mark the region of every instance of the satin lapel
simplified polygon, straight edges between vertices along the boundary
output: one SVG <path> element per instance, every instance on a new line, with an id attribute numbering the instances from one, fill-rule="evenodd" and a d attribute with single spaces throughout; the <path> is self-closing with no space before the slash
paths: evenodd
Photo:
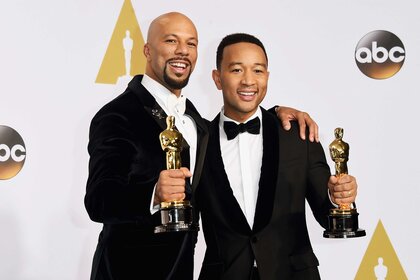
<path id="1" fill-rule="evenodd" d="M 220 211 L 226 215 L 226 219 L 231 220 L 230 224 L 236 231 L 247 235 L 251 233 L 251 229 L 241 208 L 234 195 L 227 176 L 224 165 L 221 153 L 220 145 L 219 114 L 211 123 L 209 129 L 210 138 L 207 153 L 207 160 L 211 162 L 211 173 L 214 178 L 212 188 L 214 195 L 217 195 L 220 205 Z"/>
<path id="2" fill-rule="evenodd" d="M 135 93 L 140 100 L 143 105 L 146 112 L 154 119 L 157 124 L 161 127 L 162 131 L 167 128 L 166 121 L 167 115 L 163 109 L 159 105 L 154 98 L 141 83 L 143 75 L 137 75 L 130 82 L 128 86 L 131 91 Z M 197 153 L 197 157 L 192 188 L 196 187 L 198 183 L 200 177 L 204 159 L 208 138 L 208 130 L 206 125 L 204 121 L 198 113 L 192 104 L 188 99 L 187 102 L 186 113 L 192 117 L 196 123 L 197 127 L 197 138 L 198 142 Z M 189 147 L 187 143 L 184 138 L 183 144 L 183 148 L 187 148 Z M 196 171 L 198 172 L 196 175 Z"/>
<path id="3" fill-rule="evenodd" d="M 147 90 L 141 83 L 142 75 L 139 75 L 134 77 L 132 81 L 129 84 L 129 88 L 135 93 L 142 103 L 146 112 L 152 117 L 162 130 L 163 132 L 167 127 L 166 121 L 167 115 L 165 112 L 156 101 L 155 99 Z M 188 143 L 184 140 L 182 146 L 184 148 L 189 148 Z M 176 123 L 175 126 L 176 128 Z"/>
<path id="4" fill-rule="evenodd" d="M 254 233 L 260 231 L 264 226 L 268 224 L 271 218 L 274 204 L 277 182 L 279 159 L 279 121 L 273 116 L 269 114 L 266 110 L 262 109 L 263 150 L 263 154 L 261 171 L 261 175 L 259 183 L 259 188 L 253 228 Z"/>
<path id="5" fill-rule="evenodd" d="M 141 83 L 143 75 L 137 75 L 132 79 L 128 85 L 129 89 L 136 94 L 136 95 L 140 100 L 144 107 L 146 111 L 156 122 L 162 129 L 162 132 L 166 127 L 166 119 L 167 115 L 164 111 L 158 104 L 155 99 L 147 90 Z"/>
<path id="6" fill-rule="evenodd" d="M 167 115 L 166 114 L 163 110 L 158 104 L 157 102 L 151 107 L 144 106 L 144 108 L 151 116 L 162 129 L 162 131 L 166 129 L 167 127 L 166 123 L 166 119 Z M 184 143 L 183 146 L 185 146 Z"/>
<path id="7" fill-rule="evenodd" d="M 193 118 L 196 124 L 197 130 L 197 143 L 196 162 L 194 170 L 193 182 L 191 187 L 194 193 L 200 180 L 201 175 L 206 153 L 208 140 L 209 138 L 208 127 L 206 123 L 198 113 L 192 104 L 189 100 L 187 100 L 186 109 L 185 113 Z"/>
<path id="8" fill-rule="evenodd" d="M 151 115 L 151 116 L 162 129 L 162 131 L 166 129 L 167 127 L 166 121 L 167 115 L 157 102 L 156 102 L 150 107 L 144 106 L 144 108 L 149 115 Z M 182 149 L 188 149 L 189 147 L 188 143 L 186 142 L 185 138 L 183 138 L 182 145 Z M 176 129 L 176 125 L 175 123 L 175 127 Z"/>

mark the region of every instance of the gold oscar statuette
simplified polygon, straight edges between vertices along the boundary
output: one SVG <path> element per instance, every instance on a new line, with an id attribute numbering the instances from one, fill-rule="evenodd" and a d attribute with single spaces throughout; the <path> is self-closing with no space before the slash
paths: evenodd
<path id="1" fill-rule="evenodd" d="M 191 203 L 187 200 L 183 200 L 181 201 L 166 201 L 160 203 L 161 225 L 155 227 L 154 233 L 186 231 L 198 231 L 198 226 L 193 221 L 193 215 Z M 159 134 L 159 138 L 163 152 L 166 152 L 166 163 L 167 169 L 180 169 L 182 165 L 181 156 L 183 137 L 181 133 L 175 128 L 175 120 L 174 116 L 168 116 L 166 120 L 167 128 Z"/>
<path id="2" fill-rule="evenodd" d="M 329 224 L 328 229 L 324 231 L 323 237 L 328 238 L 348 238 L 365 236 L 366 234 L 365 230 L 358 228 L 358 215 L 355 203 L 350 204 L 341 204 L 336 208 L 330 209 L 330 212 L 328 216 Z M 343 134 L 343 128 L 336 128 L 334 132 L 335 136 L 335 139 L 329 146 L 330 155 L 335 164 L 335 176 L 338 177 L 348 173 L 347 162 L 349 158 L 349 144 L 342 140 Z"/>

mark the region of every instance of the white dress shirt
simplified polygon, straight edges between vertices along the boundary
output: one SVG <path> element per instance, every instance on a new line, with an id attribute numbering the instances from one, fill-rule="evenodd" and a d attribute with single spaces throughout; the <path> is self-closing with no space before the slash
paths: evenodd
<path id="1" fill-rule="evenodd" d="M 144 75 L 141 83 L 155 99 L 159 105 L 168 116 L 171 115 L 175 117 L 175 126 L 183 136 L 190 148 L 190 170 L 193 175 L 196 160 L 197 142 L 197 130 L 195 122 L 190 116 L 185 114 L 186 104 L 186 98 L 182 93 L 180 97 L 178 97 L 162 85 L 148 76 Z M 151 212 L 154 213 L 159 209 L 159 204 L 157 207 L 153 207 L 154 189 L 151 204 Z M 189 181 L 192 182 L 192 176 Z M 155 141 L 159 141 L 158 137 Z"/>
<path id="2" fill-rule="evenodd" d="M 262 122 L 262 113 L 260 108 L 245 122 L 259 116 L 261 123 L 260 133 L 256 135 L 246 132 L 238 134 L 234 139 L 228 140 L 225 132 L 223 126 L 224 121 L 232 121 L 238 124 L 240 123 L 233 120 L 224 115 L 224 109 L 222 108 L 219 125 L 220 135 L 220 147 L 225 170 L 235 197 L 241 208 L 246 218 L 251 229 L 252 229 L 254 220 L 256 205 L 258 194 L 261 171 L 263 151 Z"/>

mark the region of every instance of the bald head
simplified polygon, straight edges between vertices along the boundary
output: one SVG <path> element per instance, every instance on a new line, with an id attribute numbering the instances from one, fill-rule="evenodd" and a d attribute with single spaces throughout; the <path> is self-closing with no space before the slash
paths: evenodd
<path id="1" fill-rule="evenodd" d="M 180 24 L 185 24 L 185 27 L 188 27 L 193 29 L 195 34 L 196 39 L 198 39 L 197 35 L 197 31 L 193 22 L 185 15 L 181 13 L 177 12 L 168 12 L 170 13 L 163 14 L 153 20 L 150 25 L 147 36 L 147 42 L 149 42 L 149 40 L 153 40 L 167 25 L 170 25 L 175 23 Z"/>
<path id="2" fill-rule="evenodd" d="M 192 21 L 186 16 L 177 12 L 171 12 L 162 15 L 153 20 L 148 30 L 147 41 L 144 47 L 144 53 L 147 59 L 146 68 L 146 74 L 167 88 L 175 94 L 180 95 L 181 89 L 187 85 L 190 75 L 194 69 L 197 58 L 198 37 L 196 28 Z"/>

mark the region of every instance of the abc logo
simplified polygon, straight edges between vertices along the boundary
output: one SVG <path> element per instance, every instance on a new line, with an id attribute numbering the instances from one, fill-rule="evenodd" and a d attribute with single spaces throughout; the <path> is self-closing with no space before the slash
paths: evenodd
<path id="1" fill-rule="evenodd" d="M 23 166 L 25 161 L 26 155 L 26 151 L 24 142 L 21 136 L 13 129 L 7 126 L 0 125 L 0 180 L 10 179 L 19 173 Z"/>
<path id="2" fill-rule="evenodd" d="M 394 76 L 401 68 L 405 59 L 405 51 L 404 46 L 399 38 L 391 32 L 381 30 L 377 30 L 369 33 L 362 38 L 357 44 L 355 54 L 355 59 L 358 67 L 362 73 L 371 78 L 378 79 L 384 79 Z"/>

